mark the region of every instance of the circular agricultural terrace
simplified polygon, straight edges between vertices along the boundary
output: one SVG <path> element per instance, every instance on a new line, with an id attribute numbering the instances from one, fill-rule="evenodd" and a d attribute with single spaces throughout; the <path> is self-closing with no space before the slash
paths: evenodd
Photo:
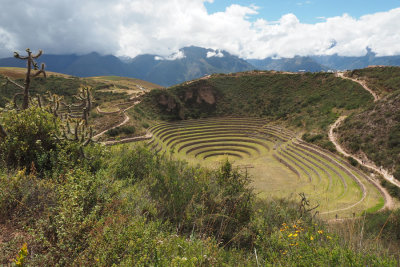
<path id="1" fill-rule="evenodd" d="M 255 190 L 259 193 L 260 197 L 291 197 L 298 200 L 298 193 L 304 192 L 314 206 L 319 204 L 318 213 L 325 217 L 346 217 L 359 214 L 365 210 L 375 211 L 383 207 L 385 201 L 382 195 L 367 176 L 337 156 L 314 145 L 306 143 L 298 139 L 294 133 L 259 118 L 237 118 L 225 117 L 182 121 L 171 123 L 162 123 L 149 128 L 154 137 L 147 143 L 151 148 L 160 153 L 173 153 L 176 157 L 186 160 L 190 163 L 214 167 L 227 158 L 236 166 L 246 170 L 251 176 Z"/>

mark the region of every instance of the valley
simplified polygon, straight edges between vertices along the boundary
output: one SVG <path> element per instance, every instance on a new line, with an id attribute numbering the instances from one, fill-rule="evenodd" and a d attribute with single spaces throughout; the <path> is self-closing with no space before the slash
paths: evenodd
<path id="1" fill-rule="evenodd" d="M 254 267 L 269 266 L 311 267 L 315 266 L 400 267 L 400 65 L 400 1 L 332 1 L 292 0 L 272 1 L 182 0 L 48 1 L 2 1 L 0 19 L 0 267 L 63 266 L 125 267 L 138 266 L 171 267 Z"/>
<path id="2" fill-rule="evenodd" d="M 296 198 L 299 193 L 305 193 L 314 205 L 319 205 L 318 210 L 321 216 L 325 218 L 349 217 L 358 214 L 365 210 L 376 211 L 393 204 L 387 195 L 382 196 L 375 183 L 371 183 L 370 178 L 333 154 L 301 141 L 296 134 L 262 119 L 225 117 L 199 120 L 189 120 L 184 122 L 160 124 L 148 129 L 154 136 L 148 144 L 159 153 L 164 153 L 178 159 L 185 160 L 194 166 L 199 165 L 215 168 L 226 160 L 231 161 L 233 165 L 251 177 L 253 186 L 260 197 L 269 198 Z"/>
<path id="3" fill-rule="evenodd" d="M 362 151 L 352 149 L 352 141 L 363 134 L 351 125 L 356 117 L 365 118 L 367 111 L 373 109 L 377 113 L 389 104 L 396 109 L 397 89 L 390 89 L 377 78 L 371 80 L 359 74 L 369 70 L 358 70 L 353 73 L 295 73 L 268 71 L 255 71 L 227 74 L 215 74 L 167 88 L 141 80 L 112 76 L 82 78 L 50 73 L 46 80 L 37 78 L 32 81 L 32 97 L 48 94 L 52 97 L 43 97 L 42 104 L 51 107 L 53 99 L 61 99 L 56 111 L 61 121 L 67 119 L 67 126 L 75 121 L 67 116 L 80 116 L 81 106 L 63 102 L 74 103 L 76 88 L 89 90 L 94 97 L 87 123 L 93 128 L 92 145 L 80 150 L 68 146 L 64 148 L 72 156 L 59 156 L 58 160 L 70 157 L 66 162 L 57 162 L 53 170 L 73 177 L 82 170 L 88 176 L 78 183 L 85 183 L 91 179 L 102 186 L 81 185 L 87 189 L 78 193 L 88 198 L 98 197 L 97 204 L 106 195 L 95 193 L 112 186 L 108 194 L 116 194 L 124 201 L 117 204 L 116 213 L 126 209 L 148 214 L 153 202 L 157 204 L 156 216 L 177 225 L 178 232 L 182 235 L 189 233 L 192 226 L 197 225 L 199 233 L 217 232 L 221 242 L 230 242 L 232 232 L 241 238 L 248 224 L 256 224 L 246 214 L 251 212 L 256 220 L 271 220 L 270 215 L 255 215 L 274 211 L 277 217 L 271 223 L 279 232 L 286 231 L 285 222 L 292 215 L 278 216 L 286 208 L 296 219 L 294 225 L 307 222 L 303 227 L 307 228 L 311 222 L 317 225 L 326 223 L 336 231 L 343 231 L 335 224 L 355 222 L 353 227 L 366 216 L 392 216 L 383 214 L 396 211 L 400 205 L 398 181 L 391 174 L 397 163 L 390 170 L 380 167 Z M 16 89 L 8 83 L 0 93 L 0 100 L 7 114 Z M 0 227 L 9 234 L 0 237 L 4 244 L 16 237 L 19 221 L 13 217 L 14 225 L 8 226 L 0 221 Z M 0 73 L 20 81 L 24 74 L 20 69 L 0 68 Z M 329 242 L 319 228 L 307 229 L 314 236 L 320 235 L 320 242 Z M 236 224 L 237 229 L 219 233 L 219 219 L 228 228 Z M 304 234 L 304 249 L 312 248 L 310 234 Z M 257 205 L 257 211 L 247 211 L 247 197 Z M 64 182 L 47 180 L 50 184 L 64 190 Z M 66 184 L 72 186 L 68 194 L 76 194 L 75 179 Z M 96 243 L 91 243 L 88 254 L 98 249 Z M 233 210 L 225 210 L 230 200 L 235 202 Z M 33 163 L 34 168 L 48 168 L 40 162 Z M 386 75 L 392 68 L 384 68 L 379 75 Z M 24 214 L 17 204 L 18 209 L 6 212 Z M 106 213 L 115 218 L 122 218 L 110 211 Z M 396 118 L 386 115 L 394 126 Z M 396 142 L 391 141 L 393 151 L 397 151 Z M 346 129 L 351 131 L 352 140 L 347 137 Z M 239 216 L 236 220 L 232 225 L 230 217 Z M 363 141 L 357 144 L 362 148 L 367 144 Z M 4 185 L 8 178 L 0 175 Z M 34 180 L 35 187 L 40 185 L 39 180 Z M 67 253 L 61 249 L 59 258 Z M 0 76 L 0 82 L 5 82 L 5 76 Z M 224 215 L 215 215 L 216 209 Z M 304 201 L 298 206 L 299 197 Z M 23 232 L 22 236 L 28 238 L 28 234 Z M 49 174 L 34 174 L 45 177 Z M 70 212 L 59 209 L 60 213 Z M 39 248 L 38 243 L 30 244 Z M 389 149 L 384 153 L 394 153 Z M 109 200 L 115 202 L 114 195 Z"/>

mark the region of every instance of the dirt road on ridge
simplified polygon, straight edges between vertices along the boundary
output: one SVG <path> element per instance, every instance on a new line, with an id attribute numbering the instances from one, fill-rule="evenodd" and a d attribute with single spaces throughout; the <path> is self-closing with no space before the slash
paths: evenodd
<path id="1" fill-rule="evenodd" d="M 400 187 L 400 183 L 391 175 L 389 173 L 387 170 L 379 168 L 372 162 L 367 162 L 362 160 L 355 155 L 347 152 L 343 149 L 337 141 L 336 134 L 335 136 L 334 131 L 347 116 L 341 116 L 336 120 L 334 124 L 331 125 L 328 133 L 329 139 L 335 146 L 338 152 L 339 152 L 345 156 L 354 158 L 359 164 L 375 171 L 382 175 L 385 179 L 397 186 Z M 381 186 L 379 182 L 374 182 L 375 186 L 379 188 L 379 189 L 384 195 L 385 201 L 385 207 L 392 208 L 394 204 L 392 198 L 385 188 Z"/>
<path id="2" fill-rule="evenodd" d="M 125 112 L 129 110 L 135 106 L 140 103 L 140 101 L 136 101 L 132 105 L 128 107 L 123 110 L 122 111 L 125 117 L 124 121 L 123 121 L 117 125 L 111 127 L 101 132 L 92 138 L 96 140 L 106 133 L 108 131 L 122 126 L 126 124 L 130 121 L 130 118 Z M 134 142 L 135 141 L 139 141 L 149 139 L 152 137 L 152 134 L 148 132 L 146 135 L 142 136 L 132 137 L 123 139 L 116 141 L 109 141 L 101 142 L 106 145 L 111 145 L 115 144 L 124 143 L 128 141 Z"/>
<path id="3" fill-rule="evenodd" d="M 344 148 L 340 145 L 334 132 L 334 131 L 347 116 L 341 116 L 336 120 L 334 124 L 331 125 L 328 133 L 329 139 L 335 146 L 336 150 L 345 156 L 354 158 L 359 164 L 373 170 L 381 175 L 388 181 L 400 188 L 400 182 L 395 179 L 389 172 L 389 171 L 384 169 L 377 166 L 371 161 L 367 160 L 365 161 L 361 159 L 354 154 L 346 152 Z M 344 72 L 338 72 L 336 75 L 341 78 L 350 80 L 358 83 L 367 91 L 373 96 L 375 102 L 381 98 L 377 94 L 366 85 L 365 81 L 363 81 L 344 76 Z M 385 207 L 392 208 L 393 206 L 393 200 L 392 198 L 385 188 L 381 186 L 379 182 L 374 182 L 374 183 L 384 195 L 385 200 Z"/>
<path id="4" fill-rule="evenodd" d="M 365 81 L 363 81 L 356 79 L 344 76 L 344 73 L 342 72 L 338 72 L 337 71 L 336 76 L 341 78 L 343 79 L 347 79 L 358 83 L 373 96 L 374 100 L 374 102 L 378 101 L 380 98 L 376 93 L 367 86 Z"/>

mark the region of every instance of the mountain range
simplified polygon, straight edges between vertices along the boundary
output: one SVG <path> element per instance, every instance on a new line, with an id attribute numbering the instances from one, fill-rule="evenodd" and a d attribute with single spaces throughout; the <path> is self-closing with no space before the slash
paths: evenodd
<path id="1" fill-rule="evenodd" d="M 339 70 L 363 68 L 372 65 L 387 65 L 400 66 L 400 56 L 377 57 L 371 50 L 367 48 L 367 55 L 360 57 L 345 57 L 336 55 L 326 56 L 298 56 L 291 58 L 242 59 L 225 51 L 192 46 L 182 48 L 177 52 L 167 57 L 151 54 L 139 55 L 133 58 L 121 58 L 111 55 L 101 55 L 95 52 L 83 55 L 49 55 L 45 54 L 41 56 L 40 62 L 46 62 L 46 70 L 82 77 L 112 75 L 130 77 L 146 80 L 164 86 L 169 86 L 205 76 L 214 73 L 224 73 L 239 72 L 257 69 L 262 70 L 271 70 L 297 72 L 302 71 L 315 72 L 333 70 Z M 0 59 L 0 66 L 9 67 L 24 67 L 26 62 L 10 57 Z"/>

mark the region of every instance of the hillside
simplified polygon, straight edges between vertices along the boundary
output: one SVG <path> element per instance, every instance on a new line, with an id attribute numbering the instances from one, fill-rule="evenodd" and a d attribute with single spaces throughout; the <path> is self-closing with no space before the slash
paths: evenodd
<path id="1" fill-rule="evenodd" d="M 377 166 L 381 166 L 393 173 L 396 178 L 400 179 L 400 101 L 400 81 L 399 76 L 400 72 L 400 68 L 396 67 L 370 68 L 351 72 L 347 75 L 366 81 L 369 87 L 379 94 L 382 98 L 363 112 L 349 116 L 338 129 L 338 133 L 340 137 L 340 142 L 350 151 L 359 155 L 366 160 L 371 160 L 375 162 Z"/>
<path id="2" fill-rule="evenodd" d="M 250 72 L 227 75 L 213 75 L 208 79 L 202 79 L 172 87 L 166 90 L 154 90 L 145 96 L 140 107 L 158 118 L 169 120 L 210 117 L 211 116 L 240 116 L 263 117 L 274 121 L 278 120 L 292 127 L 311 133 L 307 138 L 329 148 L 330 146 L 326 134 L 328 126 L 342 113 L 347 113 L 372 103 L 372 97 L 358 84 L 351 81 L 340 79 L 331 74 L 324 73 L 288 74 L 269 72 Z"/>
<path id="3" fill-rule="evenodd" d="M 146 265 L 198 266 L 317 265 L 396 266 L 399 243 L 392 235 L 398 231 L 398 213 L 375 212 L 383 208 L 386 201 L 372 183 L 349 164 L 322 150 L 295 138 L 284 126 L 307 133 L 306 137 L 318 142 L 325 142 L 326 127 L 340 114 L 357 111 L 372 104 L 372 97 L 356 83 L 324 73 L 288 74 L 269 72 L 252 72 L 226 75 L 220 74 L 182 84 L 168 89 L 140 80 L 112 76 L 85 78 L 51 75 L 46 79 L 36 77 L 32 82 L 33 101 L 27 109 L 17 110 L 10 107 L 0 111 L 0 123 L 5 133 L 0 135 L 0 264 L 23 263 L 34 266 L 49 265 L 79 266 Z M 50 91 L 64 97 L 65 101 L 73 101 L 78 87 L 92 87 L 94 101 L 89 122 L 99 132 L 127 119 L 128 123 L 104 134 L 117 139 L 140 134 L 147 130 L 155 134 L 150 142 L 118 145 L 109 148 L 94 142 L 86 142 L 85 129 L 78 133 L 80 138 L 67 138 L 73 120 L 66 120 L 48 110 L 50 104 L 45 101 L 46 107 L 39 107 L 33 99 Z M 211 145 L 194 148 L 205 157 L 215 157 L 213 168 L 205 168 L 180 159 L 178 153 L 193 138 L 198 142 L 209 141 L 200 132 L 208 131 L 214 141 L 230 142 L 226 134 L 238 136 L 249 129 L 260 129 L 262 125 L 266 134 L 241 135 L 239 142 L 228 144 L 240 155 L 247 155 L 251 164 L 247 164 L 245 172 L 236 164 L 227 161 L 226 147 L 215 154 Z M 256 154 L 263 157 L 263 176 L 282 174 L 274 179 L 275 185 L 295 196 L 289 199 L 260 197 L 260 181 L 252 181 L 257 164 L 254 160 Z M 348 216 L 360 215 L 365 209 L 369 220 L 352 219 L 351 228 L 321 220 L 337 217 L 339 212 L 346 211 Z M 159 140 L 184 138 L 176 149 L 159 152 Z M 8 84 L 0 93 L 3 103 L 9 102 L 17 89 Z M 314 200 L 322 194 L 324 213 L 318 216 Z M 160 119 L 176 120 L 208 117 L 208 120 L 187 120 L 183 122 L 160 123 Z M 296 183 L 308 188 L 307 195 L 287 185 Z M 20 77 L 16 69 L 13 78 Z M 270 159 L 265 153 L 275 154 Z M 1 84 L 6 80 L 0 76 Z M 384 227 L 389 220 L 390 227 Z"/>
<path id="4" fill-rule="evenodd" d="M 400 67 L 396 67 L 373 67 L 362 69 L 358 69 L 345 73 L 348 77 L 357 79 L 363 81 L 365 81 L 369 88 L 375 91 L 378 95 L 382 97 L 388 94 L 392 93 L 400 88 Z"/>
<path id="5" fill-rule="evenodd" d="M 82 78 L 51 72 L 47 72 L 47 79 L 40 77 L 32 79 L 30 93 L 34 98 L 38 95 L 42 95 L 42 99 L 46 104 L 50 99 L 48 93 L 55 94 L 62 97 L 61 102 L 68 103 L 72 103 L 76 102 L 75 96 L 81 87 L 90 87 L 94 97 L 94 101 L 92 109 L 90 113 L 89 120 L 93 127 L 95 133 L 99 133 L 123 122 L 126 118 L 124 110 L 134 105 L 135 101 L 143 94 L 154 89 L 162 88 L 161 86 L 145 81 L 137 79 L 112 76 L 105 76 Z M 20 68 L 0 68 L 0 108 L 5 107 L 5 105 L 11 101 L 16 93 L 20 91 L 17 87 L 11 84 L 6 84 L 5 76 L 15 79 L 23 85 L 24 69 Z M 142 116 L 134 110 L 129 111 L 131 118 L 120 130 L 120 135 L 125 137 L 144 134 L 149 124 L 154 122 Z M 66 107 L 62 104 L 60 104 L 59 110 L 62 114 L 66 112 Z M 101 138 L 106 139 L 115 138 L 106 134 Z M 80 110 L 72 110 L 76 113 Z"/>

